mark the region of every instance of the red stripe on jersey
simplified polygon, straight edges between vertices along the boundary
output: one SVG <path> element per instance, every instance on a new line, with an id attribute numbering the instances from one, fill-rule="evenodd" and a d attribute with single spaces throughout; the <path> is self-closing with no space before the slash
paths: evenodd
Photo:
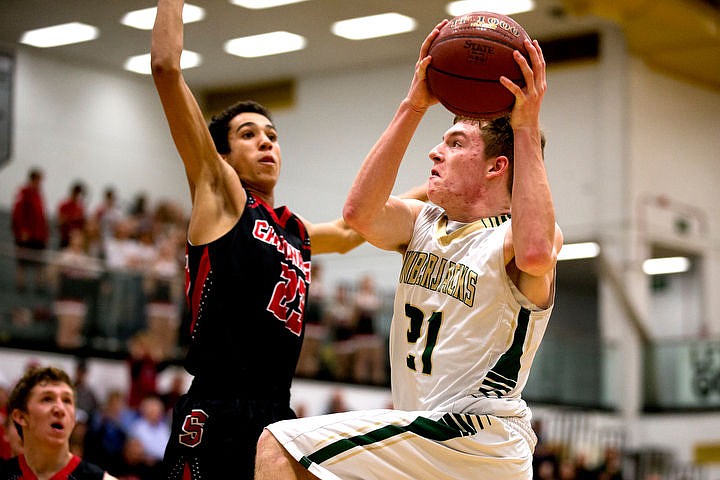
<path id="1" fill-rule="evenodd" d="M 210 271 L 211 267 L 208 248 L 205 246 L 199 265 L 197 274 L 194 283 L 194 290 L 192 293 L 192 300 L 191 304 L 192 308 L 192 321 L 190 327 L 190 332 L 194 332 L 195 325 L 198 318 L 203 289 L 205 282 Z"/>
<path id="2" fill-rule="evenodd" d="M 273 208 L 259 197 L 253 197 L 254 201 L 255 200 L 254 204 L 249 204 L 248 207 L 253 208 L 257 208 L 263 206 L 267 212 L 271 215 L 273 221 L 285 229 L 286 223 L 292 214 L 288 208 L 283 206 L 276 209 Z"/>
<path id="3" fill-rule="evenodd" d="M 182 479 L 185 480 L 192 480 L 192 475 L 190 465 L 186 462 L 184 465 Z"/>

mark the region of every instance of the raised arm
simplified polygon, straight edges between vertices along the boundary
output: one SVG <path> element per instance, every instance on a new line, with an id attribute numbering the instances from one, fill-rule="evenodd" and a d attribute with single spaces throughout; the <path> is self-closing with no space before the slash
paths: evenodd
<path id="1" fill-rule="evenodd" d="M 182 0 L 159 0 L 156 19 L 152 33 L 151 56 L 152 74 L 176 148 L 184 164 L 193 203 L 189 233 L 191 240 L 202 243 L 218 237 L 239 217 L 245 202 L 245 194 L 239 179 L 232 169 L 217 152 L 200 108 L 182 74 L 180 62 L 183 45 Z"/>
<path id="2" fill-rule="evenodd" d="M 504 77 L 501 81 L 517 98 L 511 116 L 511 123 L 514 134 L 514 170 L 511 205 L 512 229 L 506 240 L 505 256 L 508 261 L 514 258 L 514 263 L 517 268 L 515 283 L 527 297 L 538 305 L 546 306 L 550 299 L 557 255 L 562 245 L 562 235 L 556 224 L 553 202 L 542 153 L 539 117 L 542 100 L 547 87 L 546 81 L 545 62 L 538 42 L 526 41 L 526 48 L 531 58 L 532 68 L 516 50 L 515 55 L 527 85 L 522 89 Z"/>
<path id="3" fill-rule="evenodd" d="M 391 195 L 400 164 L 415 131 L 427 109 L 438 101 L 429 91 L 426 82 L 426 69 L 431 59 L 427 54 L 430 45 L 446 21 L 442 21 L 427 37 L 422 46 L 409 92 L 398 108 L 390 124 L 373 147 L 362 164 L 349 192 L 343 211 L 344 220 L 372 244 L 382 249 L 403 251 L 410 239 L 415 219 L 423 205 L 420 201 L 400 198 Z"/>

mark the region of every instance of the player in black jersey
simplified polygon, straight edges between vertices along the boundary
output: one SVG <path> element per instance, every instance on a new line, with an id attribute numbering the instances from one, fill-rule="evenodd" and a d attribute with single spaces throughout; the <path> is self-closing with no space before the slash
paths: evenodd
<path id="1" fill-rule="evenodd" d="M 290 407 L 290 389 L 303 337 L 303 317 L 310 280 L 310 253 L 346 252 L 364 240 L 341 220 L 315 225 L 274 204 L 274 190 L 280 172 L 281 156 L 277 133 L 267 109 L 251 101 L 235 104 L 212 119 L 209 127 L 179 68 L 183 41 L 182 0 L 159 0 L 151 47 L 153 78 L 177 149 L 184 164 L 192 200 L 187 249 L 187 295 L 192 314 L 190 344 L 185 367 L 195 377 L 187 394 L 180 399 L 174 410 L 172 434 L 166 450 L 165 461 L 170 479 L 252 478 L 257 438 L 268 423 L 296 416 Z"/>
<path id="2" fill-rule="evenodd" d="M 36 480 L 40 478 L 51 478 L 57 480 L 111 480 L 116 479 L 97 466 L 82 459 L 70 451 L 69 438 L 75 426 L 75 392 L 72 381 L 66 372 L 56 367 L 33 367 L 25 372 L 23 376 L 16 384 L 8 399 L 8 411 L 23 442 L 22 453 L 0 464 L 0 478 L 4 480 Z"/>

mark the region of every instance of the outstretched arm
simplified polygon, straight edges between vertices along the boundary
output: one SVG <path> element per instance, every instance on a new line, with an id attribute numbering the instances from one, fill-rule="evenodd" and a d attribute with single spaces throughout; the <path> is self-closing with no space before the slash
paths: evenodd
<path id="1" fill-rule="evenodd" d="M 428 35 L 422 45 L 409 92 L 398 108 L 390 124 L 373 147 L 361 166 L 348 195 L 343 211 L 343 215 L 348 224 L 375 246 L 389 250 L 404 250 L 411 237 L 414 221 L 422 206 L 422 202 L 402 199 L 391 195 L 401 162 L 414 133 L 427 109 L 438 101 L 430 92 L 426 83 L 426 71 L 431 59 L 427 54 L 430 45 L 446 21 L 443 21 Z"/>
<path id="2" fill-rule="evenodd" d="M 156 19 L 152 33 L 151 56 L 152 74 L 176 148 L 184 164 L 192 199 L 193 207 L 190 220 L 189 237 L 195 243 L 204 243 L 227 231 L 240 215 L 245 203 L 245 193 L 236 174 L 217 152 L 202 113 L 190 89 L 183 78 L 180 62 L 183 45 L 182 0 L 159 0 Z"/>

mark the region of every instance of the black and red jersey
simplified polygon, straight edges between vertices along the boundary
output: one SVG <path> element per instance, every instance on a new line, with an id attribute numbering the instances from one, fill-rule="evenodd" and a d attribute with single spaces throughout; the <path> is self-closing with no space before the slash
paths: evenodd
<path id="1" fill-rule="evenodd" d="M 52 476 L 52 480 L 103 480 L 105 472 L 97 466 L 82 459 L 76 455 L 72 455 L 70 461 L 58 472 Z M 0 465 L 0 475 L 3 480 L 37 480 L 37 477 L 28 465 L 24 455 L 21 454 L 8 460 L 2 465 Z"/>
<path id="2" fill-rule="evenodd" d="M 285 207 L 274 209 L 248 192 L 246 207 L 237 224 L 222 237 L 206 245 L 188 245 L 186 261 L 186 293 L 191 313 L 189 350 L 186 359 L 186 368 L 195 378 L 193 387 L 214 390 L 231 395 L 237 395 L 288 396 L 299 355 L 304 331 L 303 319 L 310 282 L 311 259 L 310 240 L 302 221 Z"/>

